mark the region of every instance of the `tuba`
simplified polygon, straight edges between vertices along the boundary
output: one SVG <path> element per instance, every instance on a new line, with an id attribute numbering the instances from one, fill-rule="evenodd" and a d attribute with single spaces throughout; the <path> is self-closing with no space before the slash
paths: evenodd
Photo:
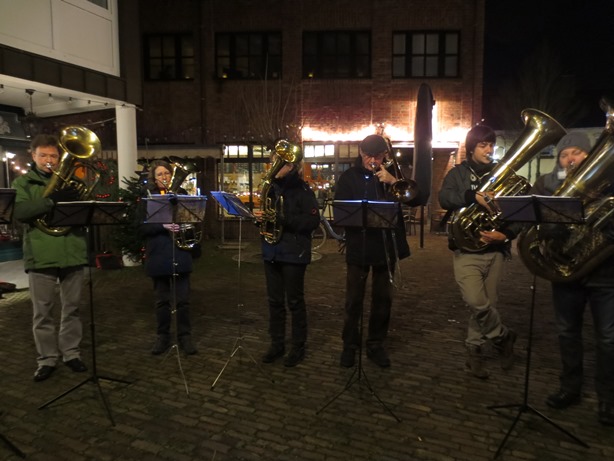
<path id="1" fill-rule="evenodd" d="M 59 139 L 60 160 L 57 168 L 53 170 L 51 178 L 43 193 L 44 198 L 48 196 L 53 192 L 69 187 L 75 187 L 79 192 L 80 201 L 88 200 L 100 178 L 100 174 L 92 168 L 79 161 L 89 159 L 101 153 L 101 143 L 96 134 L 86 128 L 78 126 L 68 126 L 62 130 Z M 53 227 L 46 223 L 47 216 L 35 220 L 34 226 L 48 235 L 59 236 L 67 234 L 70 230 L 71 226 Z"/>
<path id="2" fill-rule="evenodd" d="M 283 217 L 283 197 L 280 197 L 274 204 L 269 194 L 272 182 L 277 174 L 285 164 L 298 162 L 302 160 L 302 152 L 300 146 L 292 144 L 288 141 L 283 139 L 276 142 L 274 149 L 276 159 L 264 177 L 261 186 L 260 191 L 262 219 L 260 223 L 260 233 L 266 241 L 271 244 L 277 243 L 281 238 L 283 228 L 279 218 Z"/>
<path id="3" fill-rule="evenodd" d="M 181 186 L 187 177 L 191 174 L 197 173 L 198 169 L 194 163 L 180 158 L 176 156 L 172 156 L 168 158 L 170 163 L 173 167 L 173 174 L 171 178 L 170 185 L 166 188 L 169 193 L 177 194 Z M 202 227 L 203 223 L 200 224 L 201 228 L 197 228 L 197 225 L 184 223 L 180 225 L 180 229 L 176 236 L 175 243 L 178 248 L 187 251 L 193 250 L 195 246 L 199 243 L 202 237 Z"/>
<path id="4" fill-rule="evenodd" d="M 614 184 L 614 108 L 602 99 L 601 106 L 606 113 L 606 126 L 588 156 L 565 180 L 553 195 L 556 196 L 577 198 L 581 200 L 585 211 L 585 221 L 581 224 L 550 224 L 542 226 L 532 226 L 518 238 L 518 253 L 529 270 L 536 275 L 554 282 L 569 282 L 577 280 L 589 274 L 601 263 L 614 254 L 614 244 L 605 232 L 607 225 L 611 225 L 614 212 L 614 199 L 611 195 L 611 189 Z"/>
<path id="5" fill-rule="evenodd" d="M 477 192 L 494 192 L 495 197 L 520 195 L 527 192 L 532 185 L 525 179 L 515 172 L 528 162 L 544 148 L 558 141 L 567 131 L 555 120 L 543 112 L 533 109 L 524 109 L 521 114 L 524 121 L 525 127 L 504 157 L 491 174 L 487 183 L 480 188 Z M 480 231 L 489 231 L 499 228 L 502 222 L 498 211 L 494 213 L 485 209 L 476 202 L 457 211 L 450 222 L 450 231 L 451 237 L 458 248 L 468 252 L 477 252 L 482 250 L 488 245 L 481 240 Z"/>

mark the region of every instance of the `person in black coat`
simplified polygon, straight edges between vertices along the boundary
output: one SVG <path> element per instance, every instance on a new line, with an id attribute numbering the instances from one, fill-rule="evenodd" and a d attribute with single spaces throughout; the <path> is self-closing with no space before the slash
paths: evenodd
<path id="1" fill-rule="evenodd" d="M 154 290 L 157 325 L 157 338 L 151 352 L 155 355 L 162 354 L 171 347 L 172 305 L 175 299 L 176 306 L 177 342 L 179 347 L 188 355 L 196 354 L 197 350 L 193 344 L 191 336 L 191 326 L 189 310 L 190 280 L 190 274 L 192 270 L 192 255 L 190 251 L 179 248 L 172 237 L 180 231 L 180 225 L 173 223 L 160 224 L 156 223 L 148 223 L 143 225 L 141 229 L 146 239 L 145 271 L 148 276 L 152 278 Z M 169 163 L 159 160 L 155 160 L 150 165 L 148 180 L 148 194 L 166 194 L 171 183 L 173 169 Z M 185 190 L 179 188 L 178 194 L 185 195 Z"/>
<path id="2" fill-rule="evenodd" d="M 372 270 L 372 296 L 366 344 L 368 358 L 381 367 L 390 367 L 390 359 L 383 344 L 388 332 L 393 294 L 392 278 L 397 260 L 410 256 L 401 209 L 399 206 L 399 215 L 394 233 L 389 229 L 364 229 L 357 227 L 346 227 L 346 258 L 347 268 L 345 318 L 342 336 L 343 342 L 343 350 L 340 361 L 342 367 L 353 367 L 362 332 L 358 331 L 362 314 L 366 284 L 369 273 Z M 389 186 L 396 182 L 397 178 L 381 166 L 387 155 L 391 154 L 388 141 L 380 135 L 369 135 L 360 143 L 360 155 L 353 166 L 341 175 L 336 185 L 335 200 L 395 201 L 389 190 Z"/>
<path id="3" fill-rule="evenodd" d="M 286 303 L 291 315 L 291 349 L 284 361 L 285 367 L 294 367 L 304 359 L 307 334 L 307 316 L 304 295 L 304 278 L 307 266 L 311 261 L 311 234 L 319 224 L 320 220 L 318 204 L 314 193 L 300 176 L 300 162 L 287 162 L 273 178 L 266 197 L 261 197 L 262 201 L 270 200 L 271 207 L 277 211 L 273 227 L 277 227 L 278 238 L 263 235 L 261 247 L 265 273 L 269 310 L 269 330 L 271 345 L 262 358 L 262 362 L 271 363 L 285 355 Z M 261 233 L 269 231 L 272 223 L 264 224 L 263 217 L 266 221 L 266 209 L 264 214 L 256 212 L 261 228 Z M 276 158 L 276 154 L 272 155 L 272 163 Z"/>

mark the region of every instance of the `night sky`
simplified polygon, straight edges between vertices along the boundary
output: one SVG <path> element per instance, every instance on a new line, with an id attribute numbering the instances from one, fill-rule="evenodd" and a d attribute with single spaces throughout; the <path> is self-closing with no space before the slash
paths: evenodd
<path id="1" fill-rule="evenodd" d="M 586 102 L 588 113 L 574 125 L 580 127 L 603 126 L 605 122 L 604 112 L 599 108 L 599 101 L 604 96 L 614 96 L 614 14 L 614 0 L 531 0 L 486 0 L 486 33 L 484 98 L 483 115 L 486 123 L 497 129 L 506 128 L 496 126 L 496 107 L 491 97 L 502 86 L 502 82 L 515 77 L 515 72 L 525 58 L 543 41 L 547 41 L 554 52 L 559 54 L 562 63 L 575 83 L 576 97 Z"/>

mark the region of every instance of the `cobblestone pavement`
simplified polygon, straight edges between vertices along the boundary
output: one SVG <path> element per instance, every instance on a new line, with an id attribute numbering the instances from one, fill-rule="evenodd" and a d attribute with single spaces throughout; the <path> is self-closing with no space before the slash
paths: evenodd
<path id="1" fill-rule="evenodd" d="M 528 410 L 520 413 L 518 407 L 489 410 L 492 405 L 523 404 L 532 279 L 517 257 L 507 264 L 499 305 L 504 321 L 519 333 L 515 366 L 508 372 L 501 371 L 494 353 L 487 362 L 492 376 L 483 382 L 464 372 L 464 336 L 467 313 L 452 276 L 451 257 L 444 235 L 427 234 L 422 249 L 416 236 L 409 237 L 413 257 L 402 261 L 388 344 L 393 367 L 381 370 L 365 358 L 360 379 L 345 389 L 354 370 L 339 368 L 345 265 L 333 242 L 328 242 L 306 275 L 309 324 L 309 340 L 306 360 L 295 368 L 285 368 L 281 362 L 260 366 L 259 358 L 268 344 L 264 282 L 255 241 L 241 251 L 220 249 L 215 241 L 207 241 L 192 278 L 194 335 L 200 354 L 186 357 L 173 350 L 166 356 L 152 356 L 149 351 L 154 339 L 154 316 L 151 298 L 151 283 L 138 266 L 109 272 L 92 269 L 93 310 L 87 295 L 81 313 L 84 321 L 83 357 L 91 371 L 78 375 L 62 365 L 47 382 L 33 383 L 36 354 L 31 334 L 31 310 L 27 292 L 8 293 L 0 303 L 0 353 L 2 358 L 0 431 L 32 460 L 379 460 L 456 460 L 479 461 L 492 459 L 517 414 L 521 416 L 500 454 L 499 460 L 614 460 L 614 430 L 598 424 L 593 379 L 592 329 L 588 315 L 586 329 L 586 383 L 581 404 L 564 411 L 551 410 L 543 403 L 548 393 L 557 389 L 558 359 L 548 283 L 537 281 L 533 349 L 527 403 L 550 419 L 554 425 Z M 0 460 L 19 458 L 0 440 Z M 568 431 L 590 446 L 584 449 L 558 428 Z M 95 349 L 90 320 L 90 311 L 95 313 Z M 70 392 L 44 408 L 38 408 L 66 391 Z M 98 367 L 92 373 L 94 356 Z"/>

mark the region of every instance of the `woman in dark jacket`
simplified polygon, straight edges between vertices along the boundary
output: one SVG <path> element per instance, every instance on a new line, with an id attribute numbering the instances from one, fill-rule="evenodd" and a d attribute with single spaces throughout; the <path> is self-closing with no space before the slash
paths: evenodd
<path id="1" fill-rule="evenodd" d="M 319 213 L 318 204 L 314 193 L 299 175 L 300 162 L 285 164 L 274 177 L 266 197 L 260 197 L 264 201 L 269 200 L 270 206 L 277 211 L 274 224 L 280 232 L 279 238 L 262 237 L 262 254 L 264 263 L 269 309 L 269 332 L 272 344 L 262 358 L 263 363 L 271 363 L 285 355 L 286 303 L 291 314 L 291 349 L 284 362 L 285 367 L 293 367 L 304 359 L 307 334 L 307 317 L 304 296 L 304 278 L 307 265 L 311 262 L 311 234 L 319 224 Z M 266 214 L 259 218 L 261 229 L 266 231 L 266 226 L 262 221 L 262 217 L 266 218 Z M 272 162 L 277 158 L 273 154 Z"/>
<path id="2" fill-rule="evenodd" d="M 146 246 L 145 269 L 147 275 L 152 278 L 154 287 L 157 327 L 157 338 L 151 352 L 155 355 L 163 354 L 172 344 L 171 335 L 173 300 L 176 305 L 177 342 L 179 346 L 186 354 L 190 355 L 198 353 L 191 340 L 191 325 L 189 313 L 190 275 L 192 268 L 192 252 L 177 247 L 172 234 L 180 231 L 180 224 L 170 223 L 161 224 L 155 223 L 148 223 L 143 225 L 141 229 L 146 239 Z M 173 170 L 170 164 L 164 161 L 156 160 L 151 163 L 149 172 L 148 193 L 153 194 L 166 194 L 170 185 Z M 186 195 L 186 190 L 179 189 L 178 194 Z"/>

